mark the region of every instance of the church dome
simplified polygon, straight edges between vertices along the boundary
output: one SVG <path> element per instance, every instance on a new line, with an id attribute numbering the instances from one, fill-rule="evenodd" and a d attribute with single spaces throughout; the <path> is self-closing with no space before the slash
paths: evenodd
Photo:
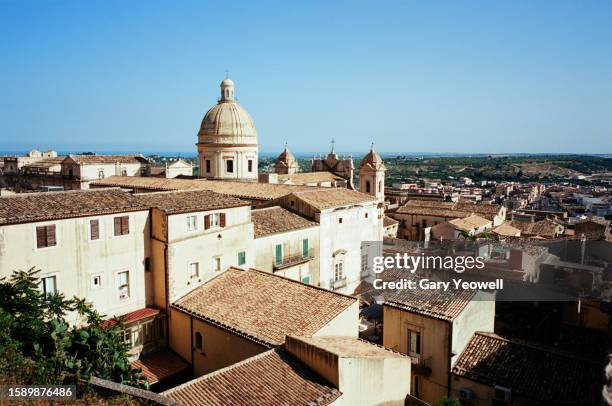
<path id="1" fill-rule="evenodd" d="M 283 151 L 278 157 L 276 161 L 277 163 L 282 162 L 289 164 L 288 163 L 296 162 L 296 159 L 294 155 L 288 150 L 287 145 L 285 145 L 285 149 Z"/>
<path id="2" fill-rule="evenodd" d="M 221 82 L 221 96 L 217 104 L 210 108 L 203 118 L 198 135 L 200 142 L 207 144 L 257 144 L 257 133 L 252 119 L 248 112 L 234 99 L 234 83 L 231 79 L 227 78 Z"/>

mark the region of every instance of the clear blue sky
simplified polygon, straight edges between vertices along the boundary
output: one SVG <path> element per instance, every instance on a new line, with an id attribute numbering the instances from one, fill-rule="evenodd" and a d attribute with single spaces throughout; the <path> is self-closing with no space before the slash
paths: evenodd
<path id="1" fill-rule="evenodd" d="M 372 139 L 382 152 L 559 152 L 612 153 L 612 1 L 397 1 L 342 2 L 192 1 L 0 1 L 0 150 L 36 147 L 75 151 L 88 148 L 100 151 L 195 151 L 196 136 L 203 114 L 215 102 L 226 68 L 236 83 L 239 100 L 250 112 L 258 129 L 261 151 L 279 151 L 286 140 L 295 152 L 327 151 L 331 137 L 341 152 L 366 152 Z"/>

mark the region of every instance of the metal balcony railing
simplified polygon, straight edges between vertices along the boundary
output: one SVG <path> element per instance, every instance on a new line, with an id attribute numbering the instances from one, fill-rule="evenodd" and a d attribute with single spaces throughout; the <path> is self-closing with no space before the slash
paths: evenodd
<path id="1" fill-rule="evenodd" d="M 431 367 L 431 357 L 425 358 L 421 355 L 409 354 L 412 364 L 413 370 L 418 373 L 429 376 L 432 372 Z"/>
<path id="2" fill-rule="evenodd" d="M 292 266 L 310 261 L 314 258 L 314 249 L 310 249 L 306 252 L 301 251 L 297 254 L 284 255 L 281 261 L 279 262 L 273 259 L 273 268 L 276 270 L 283 269 Z"/>
<path id="3" fill-rule="evenodd" d="M 343 276 L 338 279 L 332 279 L 330 283 L 330 287 L 331 286 L 333 290 L 339 289 L 347 285 L 347 280 L 346 276 Z"/>

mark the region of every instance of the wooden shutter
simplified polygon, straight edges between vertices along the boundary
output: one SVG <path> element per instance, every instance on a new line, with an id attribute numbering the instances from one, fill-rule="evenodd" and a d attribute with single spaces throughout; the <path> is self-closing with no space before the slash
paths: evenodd
<path id="1" fill-rule="evenodd" d="M 226 223 L 226 218 L 225 213 L 220 213 L 220 227 L 225 227 Z"/>
<path id="2" fill-rule="evenodd" d="M 210 215 L 206 215 L 205 218 L 205 229 L 209 229 L 210 227 Z"/>
<path id="3" fill-rule="evenodd" d="M 124 235 L 129 234 L 129 216 L 125 216 L 121 217 L 121 229 L 122 233 L 120 234 Z"/>
<path id="4" fill-rule="evenodd" d="M 95 219 L 96 220 L 90 220 L 90 236 L 91 240 L 95 240 L 99 239 L 99 220 Z"/>
<path id="5" fill-rule="evenodd" d="M 37 248 L 47 247 L 46 246 L 46 231 L 44 226 L 40 226 L 36 227 L 36 232 Z"/>
<path id="6" fill-rule="evenodd" d="M 276 265 L 278 265 L 282 264 L 282 246 L 281 244 L 277 244 L 275 248 L 275 261 Z"/>
<path id="7" fill-rule="evenodd" d="M 307 257 L 308 256 L 309 248 L 309 240 L 307 239 L 303 239 L 303 257 Z"/>
<path id="8" fill-rule="evenodd" d="M 48 225 L 50 226 L 46 226 L 46 238 L 47 246 L 55 246 L 56 244 L 56 226 L 54 225 Z"/>
<path id="9" fill-rule="evenodd" d="M 121 235 L 121 218 L 119 217 L 115 217 L 114 220 L 114 235 L 117 236 Z"/>

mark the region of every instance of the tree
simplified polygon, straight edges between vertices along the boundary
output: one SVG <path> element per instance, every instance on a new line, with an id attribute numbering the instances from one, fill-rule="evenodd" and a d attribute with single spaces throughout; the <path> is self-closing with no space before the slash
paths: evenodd
<path id="1" fill-rule="evenodd" d="M 455 398 L 445 397 L 433 403 L 432 406 L 462 406 L 460 401 L 459 400 Z"/>
<path id="2" fill-rule="evenodd" d="M 37 275 L 40 271 L 32 268 L 27 271 L 15 271 L 9 279 L 4 278 L 0 279 L 0 355 L 0 375 L 2 380 L 21 384 L 76 385 L 80 387 L 92 376 L 134 386 L 146 386 L 146 382 L 140 374 L 141 370 L 132 368 L 128 360 L 128 347 L 123 338 L 122 331 L 124 326 L 120 319 L 108 327 L 102 325 L 102 317 L 92 306 L 80 298 L 66 299 L 62 293 L 43 295 L 38 288 L 39 280 Z M 77 324 L 68 324 L 66 317 L 77 318 Z"/>

